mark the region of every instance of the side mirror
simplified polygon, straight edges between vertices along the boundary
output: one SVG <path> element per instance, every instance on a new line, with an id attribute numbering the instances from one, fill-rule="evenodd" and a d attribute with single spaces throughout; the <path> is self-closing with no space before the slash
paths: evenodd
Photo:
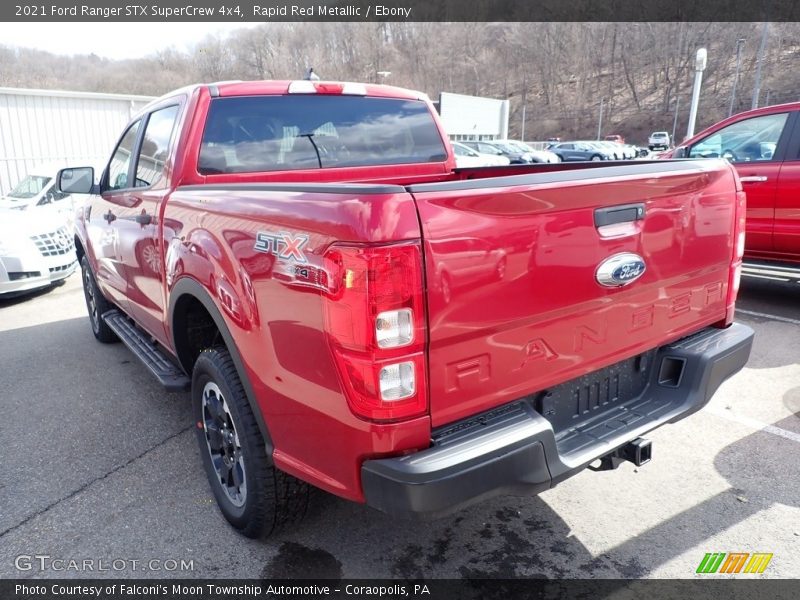
<path id="1" fill-rule="evenodd" d="M 672 158 L 678 159 L 679 158 L 686 158 L 688 155 L 688 149 L 685 147 L 678 147 L 673 151 Z"/>
<path id="2" fill-rule="evenodd" d="M 94 169 L 91 167 L 81 167 L 79 168 L 68 168 L 60 170 L 57 175 L 56 187 L 57 191 L 68 194 L 87 194 L 96 193 L 96 187 L 94 183 Z"/>

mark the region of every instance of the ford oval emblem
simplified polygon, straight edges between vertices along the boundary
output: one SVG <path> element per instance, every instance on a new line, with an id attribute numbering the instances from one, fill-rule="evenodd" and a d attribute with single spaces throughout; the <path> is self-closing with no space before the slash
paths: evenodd
<path id="1" fill-rule="evenodd" d="M 619 287 L 629 285 L 638 279 L 645 273 L 646 267 L 644 260 L 639 255 L 632 253 L 621 253 L 610 257 L 603 261 L 598 267 L 596 273 L 596 279 L 599 284 L 606 287 Z"/>

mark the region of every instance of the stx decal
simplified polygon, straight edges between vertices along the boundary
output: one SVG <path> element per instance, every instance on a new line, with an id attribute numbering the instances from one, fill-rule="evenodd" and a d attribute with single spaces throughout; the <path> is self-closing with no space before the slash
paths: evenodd
<path id="1" fill-rule="evenodd" d="M 258 232 L 256 242 L 254 248 L 257 251 L 275 255 L 278 259 L 283 259 L 305 264 L 308 261 L 303 250 L 309 239 L 307 235 L 301 234 L 293 235 L 287 232 Z"/>

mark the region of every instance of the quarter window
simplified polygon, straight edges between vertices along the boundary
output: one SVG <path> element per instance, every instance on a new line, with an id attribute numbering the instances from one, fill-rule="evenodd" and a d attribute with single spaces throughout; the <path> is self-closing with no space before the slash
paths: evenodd
<path id="1" fill-rule="evenodd" d="M 129 127 L 117 147 L 109 164 L 106 190 L 117 190 L 132 187 L 128 185 L 128 176 L 132 160 L 133 150 L 137 137 L 140 121 L 137 121 Z"/>

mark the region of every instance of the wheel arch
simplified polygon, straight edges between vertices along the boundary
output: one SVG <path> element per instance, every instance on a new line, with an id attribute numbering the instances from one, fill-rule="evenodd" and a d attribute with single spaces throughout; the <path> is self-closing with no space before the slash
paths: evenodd
<path id="1" fill-rule="evenodd" d="M 264 440 L 268 458 L 271 464 L 274 446 L 251 383 L 246 373 L 244 363 L 230 331 L 212 296 L 200 283 L 193 279 L 185 277 L 177 281 L 171 290 L 168 308 L 168 317 L 175 354 L 184 370 L 191 375 L 194 362 L 194 352 L 188 332 L 187 320 L 193 309 L 200 306 L 212 321 L 215 328 L 225 345 L 232 358 L 233 362 L 246 394 L 248 402 L 255 417 Z"/>

